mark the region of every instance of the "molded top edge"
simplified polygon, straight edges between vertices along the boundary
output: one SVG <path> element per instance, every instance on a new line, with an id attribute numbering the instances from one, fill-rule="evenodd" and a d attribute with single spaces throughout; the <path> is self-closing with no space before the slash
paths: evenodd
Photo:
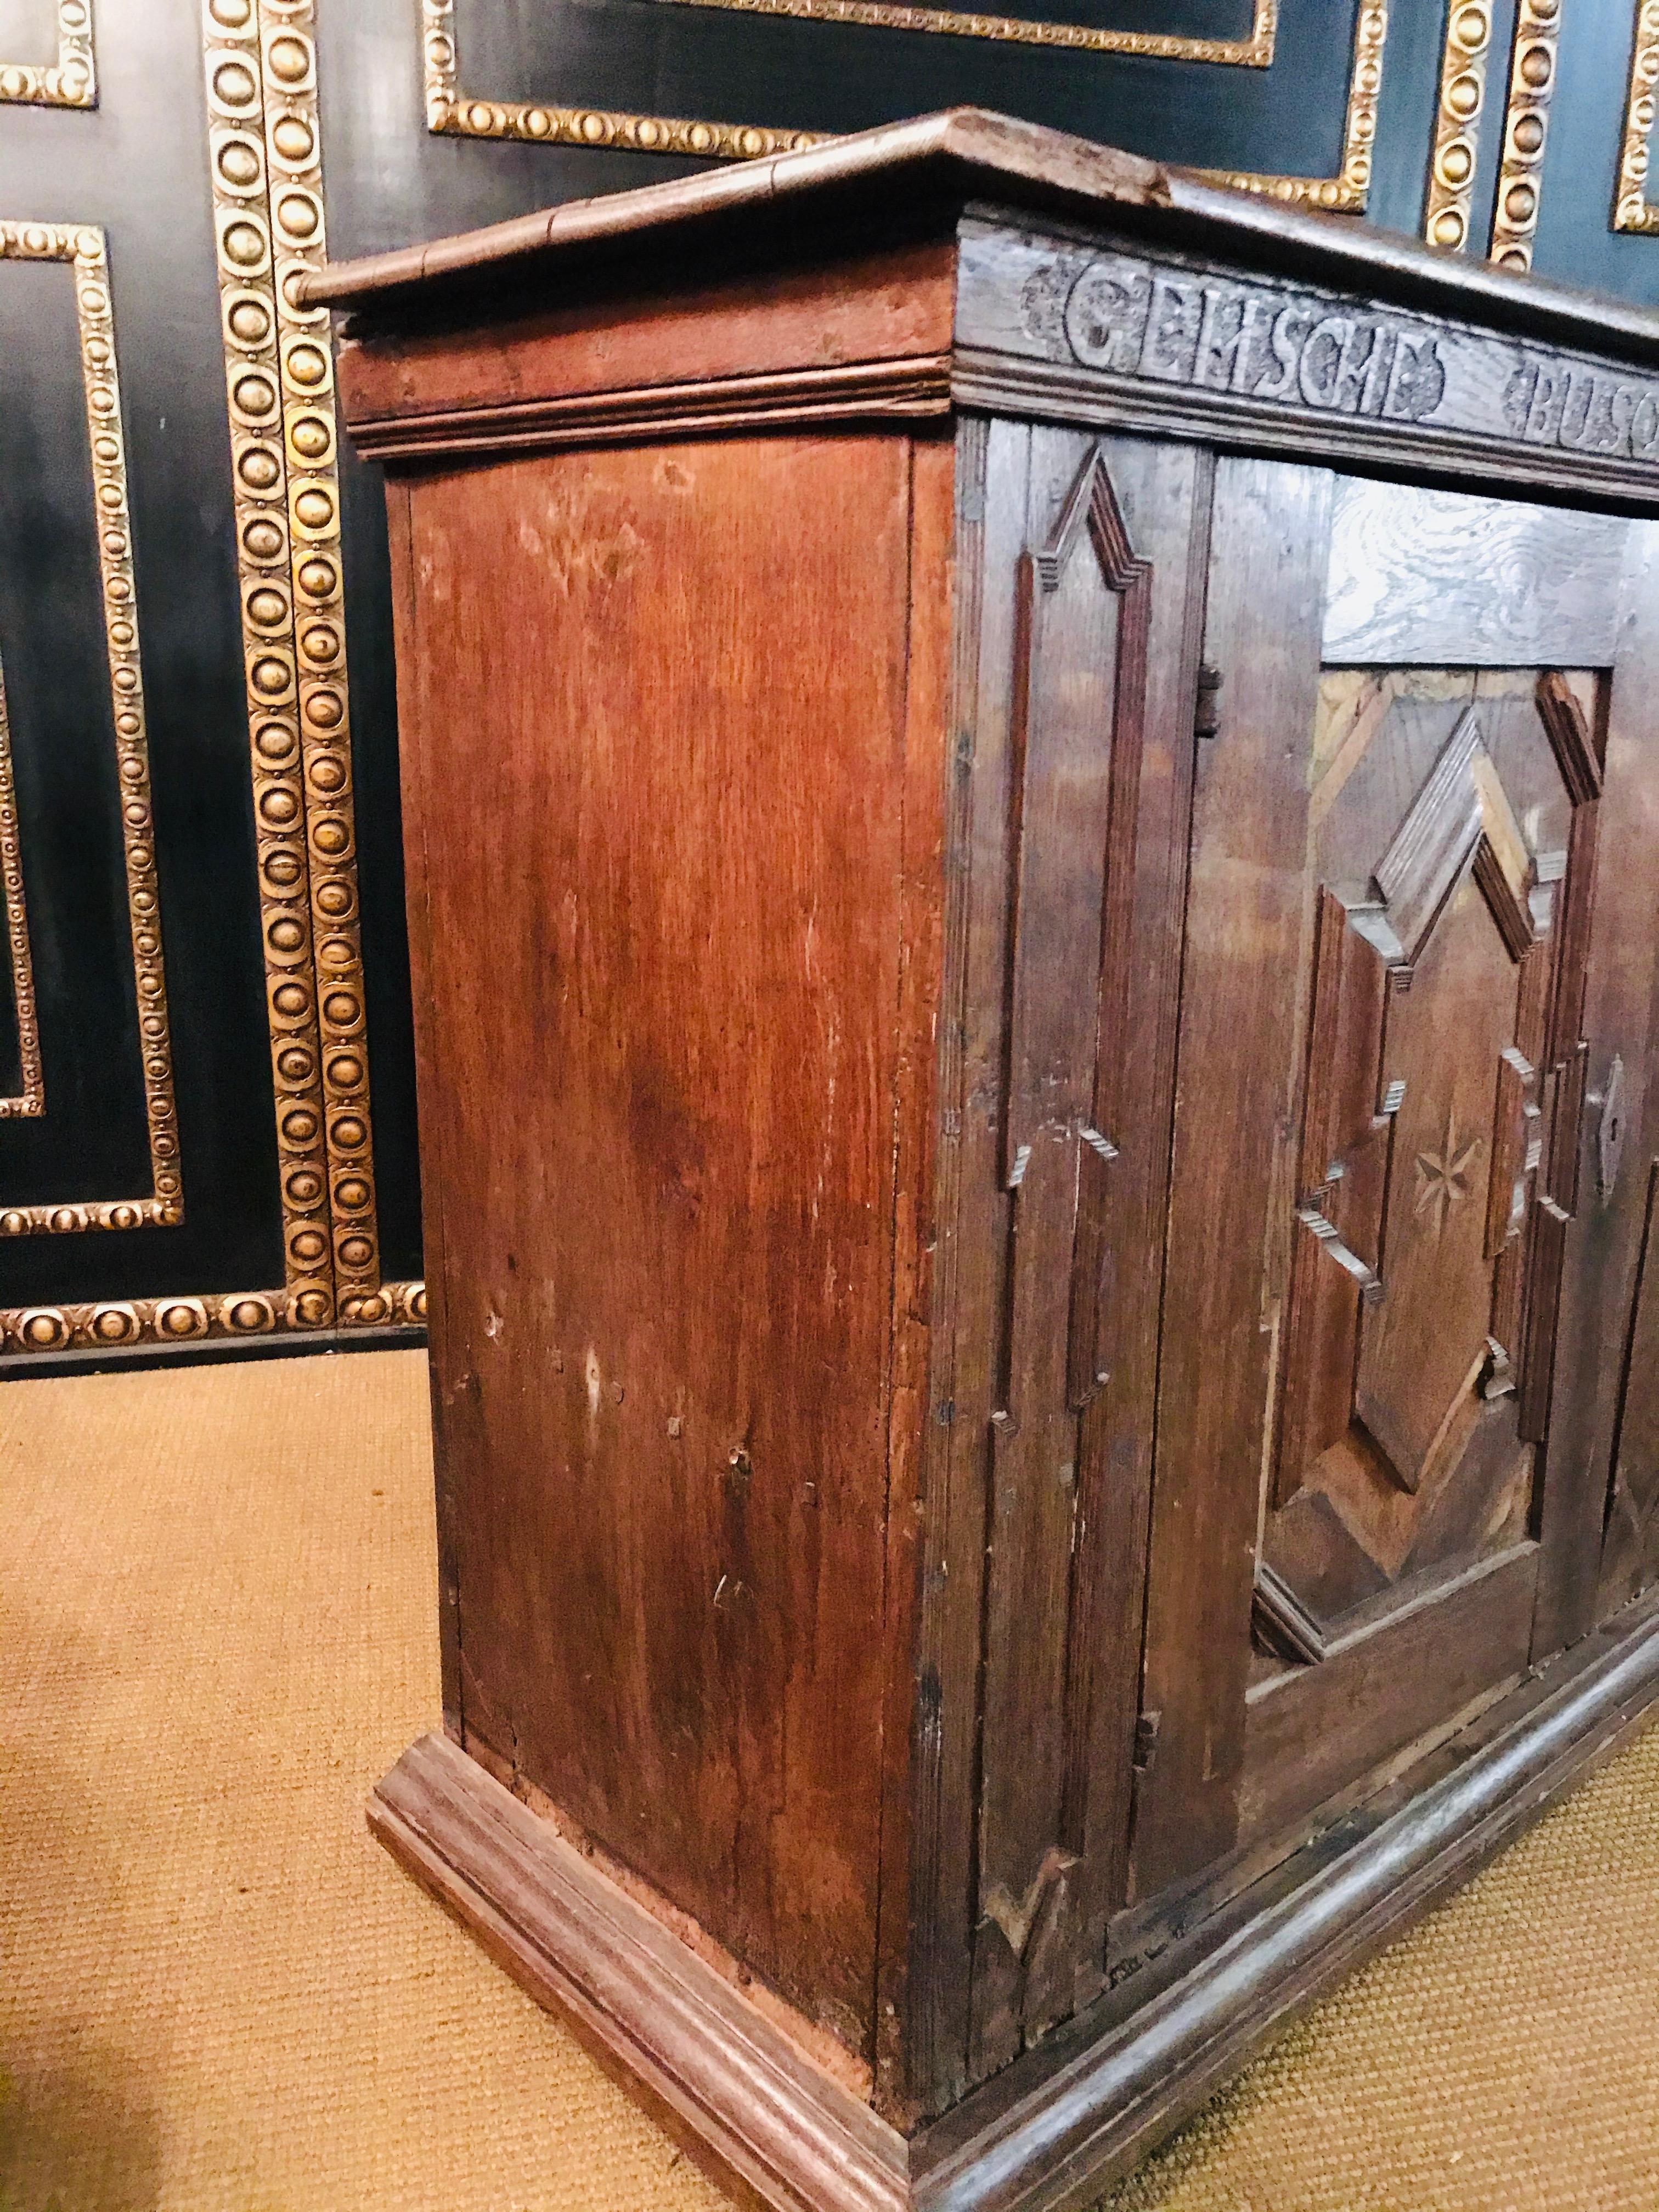
<path id="1" fill-rule="evenodd" d="M 1602 355 L 1659 362 L 1659 314 L 1445 253 L 1347 217 L 1295 210 L 1265 197 L 1218 186 L 1188 171 L 984 110 L 965 106 L 647 187 L 574 201 L 474 231 L 331 266 L 295 280 L 301 302 L 350 310 L 379 331 L 429 320 L 466 299 L 473 320 L 485 290 L 498 291 L 488 314 L 523 313 L 534 278 L 571 260 L 622 263 L 668 251 L 676 233 L 691 225 L 738 240 L 768 218 L 787 215 L 796 242 L 817 214 L 826 229 L 857 209 L 866 229 L 928 222 L 945 234 L 965 204 L 1061 214 L 1073 223 L 1215 252 L 1229 258 L 1539 337 L 1565 339 Z"/>

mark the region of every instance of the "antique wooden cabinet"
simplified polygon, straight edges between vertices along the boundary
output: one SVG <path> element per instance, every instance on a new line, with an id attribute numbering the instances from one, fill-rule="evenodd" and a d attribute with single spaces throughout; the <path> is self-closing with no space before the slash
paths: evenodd
<path id="1" fill-rule="evenodd" d="M 1315 1992 L 1461 1877 L 1641 1720 L 1659 1687 L 1659 1263 L 1651 1257 L 1659 892 L 1659 325 L 994 117 L 963 112 L 592 204 L 305 279 L 303 296 L 349 309 L 340 380 L 354 438 L 388 470 L 420 1042 L 447 1719 L 377 1793 L 375 1831 L 532 1990 L 568 2010 L 767 2203 L 811 2209 L 1080 2205 Z"/>

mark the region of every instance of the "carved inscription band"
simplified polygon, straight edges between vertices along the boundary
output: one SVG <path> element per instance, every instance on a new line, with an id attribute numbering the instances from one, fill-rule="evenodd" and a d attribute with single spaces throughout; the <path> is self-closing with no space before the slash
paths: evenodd
<path id="1" fill-rule="evenodd" d="M 1203 420 L 1222 433 L 1231 400 L 1248 424 L 1285 412 L 1410 432 L 1493 441 L 1514 453 L 1531 448 L 1648 471 L 1659 468 L 1659 378 L 1625 373 L 1571 356 L 1395 310 L 1370 310 L 1331 294 L 1232 279 L 1227 274 L 1028 240 L 1022 265 L 983 255 L 972 234 L 965 239 L 958 337 L 978 369 L 994 354 L 1024 356 L 1086 373 L 1093 390 L 1101 378 L 1202 399 Z"/>
<path id="2" fill-rule="evenodd" d="M 1340 412 L 1418 422 L 1433 412 L 1445 397 L 1446 372 L 1435 335 L 1419 335 L 1395 319 L 1357 315 L 1315 299 L 1223 283 L 1201 282 L 1116 258 L 1091 262 L 1069 290 L 1063 324 L 1073 356 L 1086 367 Z"/>

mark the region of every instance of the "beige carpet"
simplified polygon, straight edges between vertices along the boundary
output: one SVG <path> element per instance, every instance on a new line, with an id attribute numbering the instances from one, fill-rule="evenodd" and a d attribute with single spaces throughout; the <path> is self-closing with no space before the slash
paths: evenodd
<path id="1" fill-rule="evenodd" d="M 374 1780 L 437 1709 L 432 1554 L 422 1359 L 401 1352 L 0 1386 L 0 2208 L 8 2212 L 514 2212 L 711 2209 L 723 2200 L 562 2030 L 525 2000 L 367 1839 L 361 1806 Z M 1328 2004 L 1111 2201 L 1124 2212 L 1651 2211 L 1659 2207 L 1659 1737 L 1648 1737 L 1449 1907 Z"/>

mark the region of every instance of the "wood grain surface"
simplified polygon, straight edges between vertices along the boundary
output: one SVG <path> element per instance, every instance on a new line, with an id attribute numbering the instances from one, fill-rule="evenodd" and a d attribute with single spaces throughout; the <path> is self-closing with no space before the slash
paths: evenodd
<path id="1" fill-rule="evenodd" d="M 342 381 L 363 447 L 388 457 L 432 1296 L 446 1750 L 375 1816 L 397 1850 L 538 1993 L 565 2002 L 598 1923 L 530 1875 L 545 1824 L 663 1931 L 653 1969 L 716 1960 L 715 2021 L 642 1984 L 574 2004 L 767 2202 L 793 2209 L 1077 2205 L 1299 2001 L 1475 1862 L 1650 1697 L 1651 1620 L 1610 1630 L 1545 1687 L 1534 1672 L 1659 1571 L 1650 1349 L 1659 921 L 1654 524 L 1563 503 L 1659 501 L 1659 350 L 1650 331 L 1378 240 L 1334 233 L 994 118 L 955 117 L 384 260 L 328 284 L 361 311 Z M 757 2135 L 742 2116 L 745 2007 L 807 2054 Z M 1085 211 L 1051 237 L 1014 210 Z"/>
<path id="2" fill-rule="evenodd" d="M 1309 796 L 1304 760 L 1316 706 L 1331 478 L 1322 471 L 1228 458 L 1216 470 L 1205 660 L 1224 673 L 1218 734 L 1204 750 L 1195 788 L 1164 1314 L 1143 1705 L 1158 1715 L 1156 1758 L 1141 1778 L 1135 1808 L 1133 1894 L 1142 1898 L 1226 1853 L 1237 1839 L 1249 1644 L 1252 1567 L 1273 1358 L 1273 1314 L 1262 1265 L 1273 1208 L 1288 1196 L 1285 1153 L 1293 1124 L 1294 1049 L 1309 919 L 1305 893 Z"/>
<path id="3" fill-rule="evenodd" d="M 1596 817 L 1594 904 L 1576 924 L 1585 938 L 1574 1004 L 1557 1005 L 1558 1058 L 1571 1057 L 1571 1107 L 1561 1117 L 1563 1152 L 1556 1188 L 1573 1191 L 1577 1218 L 1562 1236 L 1560 1323 L 1549 1424 L 1551 1468 L 1540 1522 L 1543 1552 L 1534 1648 L 1541 1655 L 1582 1635 L 1593 1620 L 1611 1481 L 1620 1373 L 1635 1299 L 1646 1208 L 1646 1165 L 1659 1152 L 1659 1103 L 1652 1079 L 1656 989 L 1659 986 L 1659 750 L 1654 742 L 1659 686 L 1659 529 L 1645 521 L 1631 526 L 1614 666 L 1594 733 L 1606 763 Z M 1623 1174 L 1609 1189 L 1597 1181 L 1599 1116 L 1616 1057 L 1623 1063 L 1628 1139 Z"/>
<path id="4" fill-rule="evenodd" d="M 453 1498 L 464 1740 L 528 1779 L 866 2059 L 872 2037 L 892 1271 L 911 461 L 904 442 L 844 440 L 715 446 L 564 457 L 421 481 L 411 494 L 417 811 L 425 859 L 427 968 L 437 1019 L 422 1024 L 422 1116 L 447 1282 L 433 1334 L 440 1460 Z"/>
<path id="5" fill-rule="evenodd" d="M 1322 651 L 1326 661 L 1340 664 L 1413 663 L 1444 667 L 1528 665 L 1603 665 L 1613 659 L 1627 525 L 1620 519 L 1422 488 L 1339 477 L 1334 494 L 1331 553 Z"/>

